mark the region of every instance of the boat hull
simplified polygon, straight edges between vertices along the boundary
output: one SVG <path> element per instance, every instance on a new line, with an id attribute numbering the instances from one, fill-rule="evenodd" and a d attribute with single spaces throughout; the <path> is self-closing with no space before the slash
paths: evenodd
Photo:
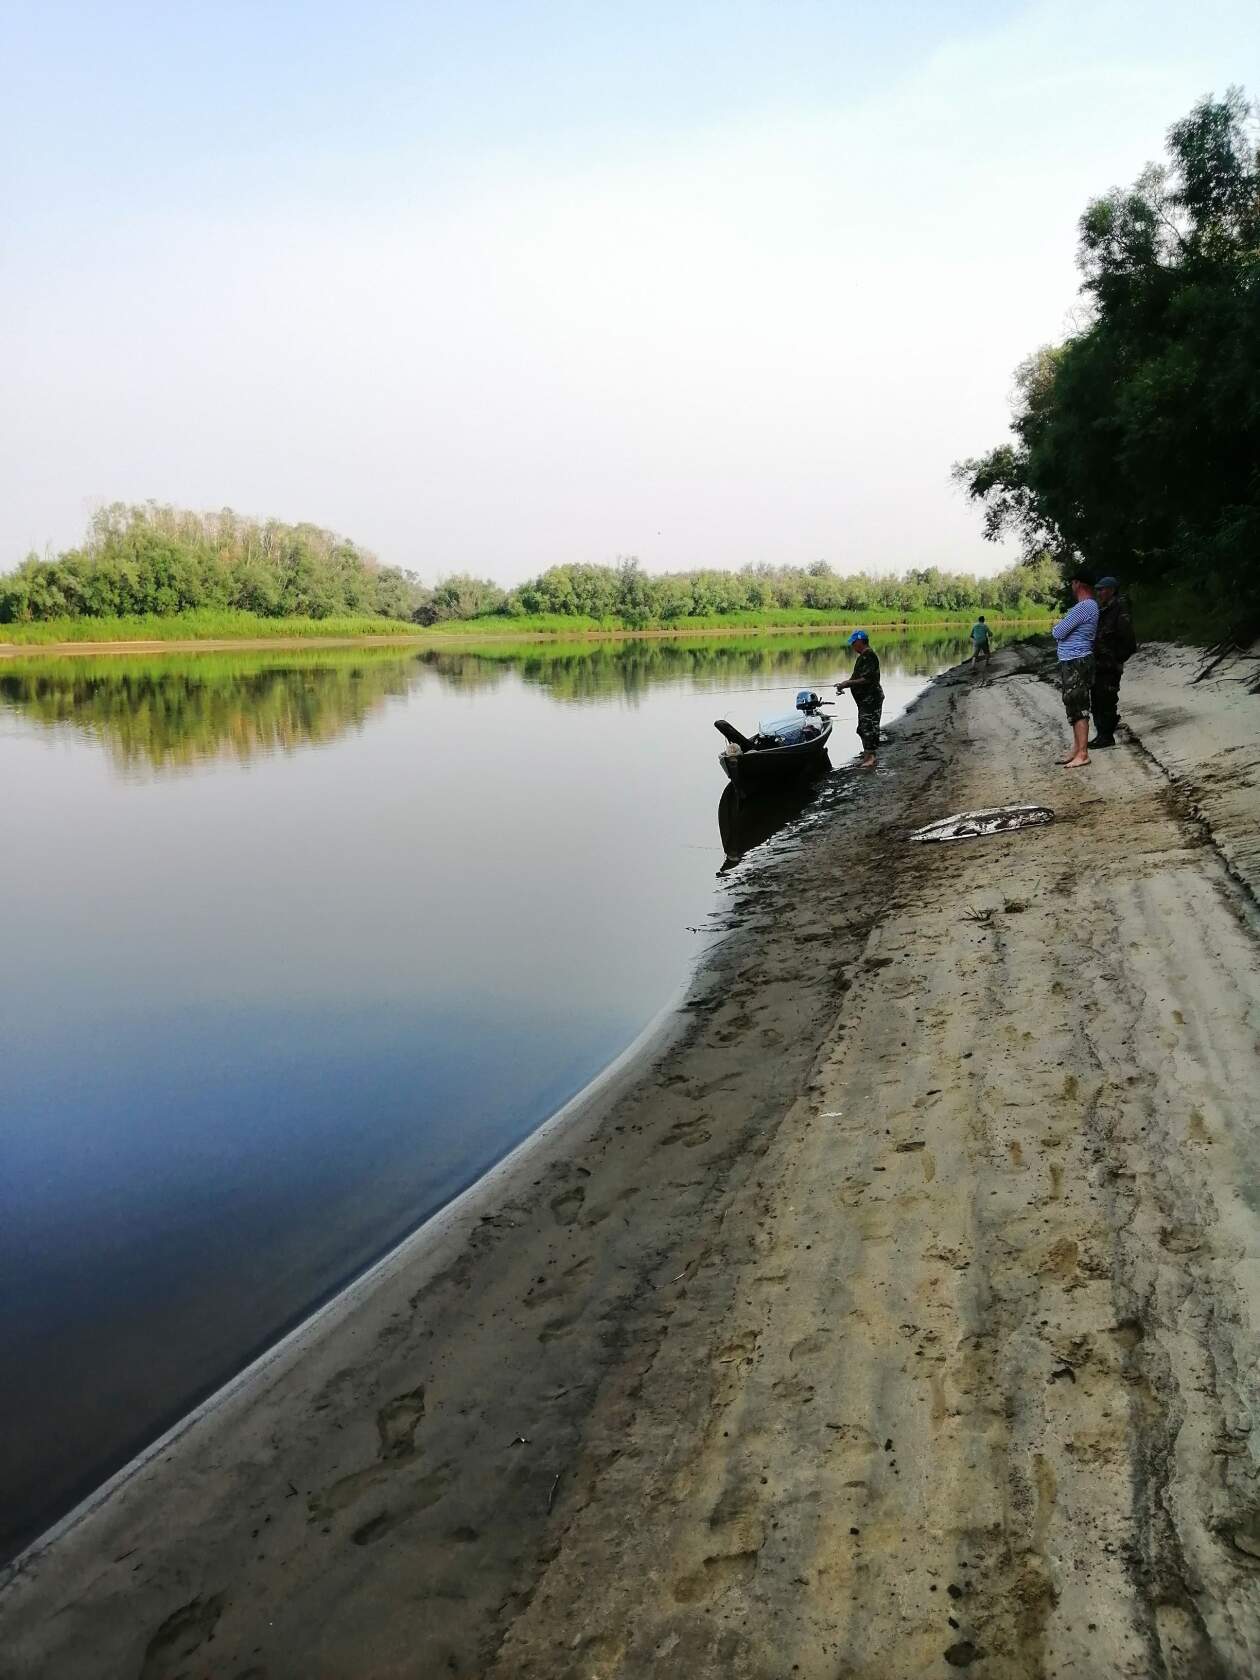
<path id="1" fill-rule="evenodd" d="M 720 753 L 718 761 L 731 783 L 743 794 L 781 786 L 811 771 L 817 771 L 826 760 L 826 751 L 832 728 L 831 720 L 827 720 L 820 734 L 809 740 L 775 748 L 756 749 L 736 754 Z"/>

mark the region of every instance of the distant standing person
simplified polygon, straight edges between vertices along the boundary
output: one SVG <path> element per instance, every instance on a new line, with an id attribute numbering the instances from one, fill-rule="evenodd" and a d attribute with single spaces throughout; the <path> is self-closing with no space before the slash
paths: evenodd
<path id="1" fill-rule="evenodd" d="M 881 685 L 879 659 L 869 645 L 869 639 L 865 630 L 855 630 L 848 639 L 848 646 L 856 650 L 856 658 L 850 678 L 836 685 L 836 692 L 852 690 L 857 709 L 857 730 L 863 749 L 862 768 L 872 768 L 876 766 L 884 692 Z"/>
<path id="2" fill-rule="evenodd" d="M 1095 667 L 1091 694 L 1092 712 L 1096 734 L 1088 743 L 1089 748 L 1108 748 L 1114 745 L 1115 730 L 1119 721 L 1118 698 L 1124 664 L 1136 652 L 1137 643 L 1128 607 L 1120 596 L 1118 580 L 1113 575 L 1099 579 L 1096 587 L 1099 615 L 1094 651 Z"/>
<path id="3" fill-rule="evenodd" d="M 1069 582 L 1076 604 L 1051 628 L 1057 647 L 1059 673 L 1065 711 L 1073 732 L 1073 745 L 1069 756 L 1060 762 L 1067 768 L 1083 767 L 1089 763 L 1087 744 L 1092 687 L 1094 676 L 1094 649 L 1099 613 L 1091 579 L 1077 573 Z"/>
<path id="4" fill-rule="evenodd" d="M 987 665 L 991 657 L 991 641 L 990 632 L 983 615 L 980 615 L 971 630 L 971 640 L 973 644 L 973 670 L 978 668 L 982 660 Z"/>

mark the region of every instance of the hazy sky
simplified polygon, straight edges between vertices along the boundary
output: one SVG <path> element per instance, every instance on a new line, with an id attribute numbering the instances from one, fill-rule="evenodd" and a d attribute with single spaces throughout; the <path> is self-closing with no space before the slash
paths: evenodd
<path id="1" fill-rule="evenodd" d="M 156 500 L 319 522 L 430 578 L 463 568 L 514 581 L 553 562 L 637 555 L 649 569 L 827 558 L 838 568 L 999 564 L 947 477 L 951 461 L 1001 438 L 1014 364 L 1065 329 L 1076 298 L 1075 223 L 1089 196 L 1132 178 L 1195 99 L 1237 81 L 1260 92 L 1260 9 L 1254 1 L 1014 0 L 637 0 L 633 3 L 232 3 L 0 0 L 0 565 L 76 540 L 100 500 Z"/>

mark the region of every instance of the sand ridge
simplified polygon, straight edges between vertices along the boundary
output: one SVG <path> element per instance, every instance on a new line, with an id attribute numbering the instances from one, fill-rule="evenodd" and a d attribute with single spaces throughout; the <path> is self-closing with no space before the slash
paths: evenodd
<path id="1" fill-rule="evenodd" d="M 16 1676 L 429 1677 L 827 1676 L 1252 1675 L 1260 1666 L 1260 1494 L 1255 1467 L 1260 1379 L 1260 1151 L 1251 1126 L 1260 988 L 1255 904 L 1184 781 L 1160 762 L 1158 728 L 1071 776 L 1055 768 L 1063 711 L 1031 658 L 1007 650 L 981 679 L 951 673 L 908 714 L 875 776 L 841 781 L 837 801 L 784 855 L 743 866 L 734 895 L 739 927 L 696 980 L 684 1029 L 637 1078 L 548 1139 L 381 1280 L 16 1573 L 0 1600 L 1 1673 Z M 951 846 L 909 846 L 908 829 L 950 811 L 1016 801 L 1054 806 L 1053 826 Z"/>

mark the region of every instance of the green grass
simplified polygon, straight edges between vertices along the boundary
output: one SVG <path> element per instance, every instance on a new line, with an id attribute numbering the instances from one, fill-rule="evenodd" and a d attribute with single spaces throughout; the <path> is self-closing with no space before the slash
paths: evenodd
<path id="1" fill-rule="evenodd" d="M 471 620 L 449 621 L 427 628 L 406 622 L 367 616 L 324 618 L 264 618 L 251 613 L 204 609 L 167 616 L 142 615 L 114 618 L 63 618 L 31 623 L 0 625 L 0 644 L 35 646 L 63 643 L 300 638 L 411 636 L 423 639 L 499 640 L 544 635 L 570 638 L 597 635 L 623 635 L 638 629 L 684 637 L 699 633 L 782 632 L 796 630 L 847 630 L 859 624 L 866 628 L 971 626 L 973 612 L 950 614 L 932 608 L 903 613 L 880 611 L 844 615 L 812 609 L 775 608 L 698 616 L 634 627 L 613 616 L 601 619 L 553 614 L 512 617 L 495 615 Z M 1018 623 L 1040 628 L 1051 621 L 1048 612 L 1015 619 L 986 614 L 993 625 Z"/>
<path id="2" fill-rule="evenodd" d="M 906 612 L 877 609 L 844 613 L 805 608 L 769 608 L 683 617 L 666 621 L 652 620 L 641 626 L 630 625 L 616 617 L 595 618 L 553 614 L 512 616 L 494 615 L 468 620 L 448 621 L 432 626 L 430 634 L 481 639 L 530 635 L 623 635 L 637 631 L 687 636 L 701 632 L 775 631 L 867 628 L 972 626 L 976 611 L 951 613 L 936 609 L 916 609 Z M 1027 616 L 1007 617 L 986 610 L 986 619 L 991 625 L 1020 624 L 1043 628 L 1054 616 L 1049 610 L 1032 609 Z"/>
<path id="3" fill-rule="evenodd" d="M 294 637 L 306 638 L 421 634 L 417 625 L 367 615 L 335 618 L 265 618 L 252 613 L 207 608 L 168 616 L 140 615 L 112 618 L 62 618 L 23 624 L 0 624 L 0 644 L 45 645 L 52 643 L 175 640 L 240 640 Z"/>

